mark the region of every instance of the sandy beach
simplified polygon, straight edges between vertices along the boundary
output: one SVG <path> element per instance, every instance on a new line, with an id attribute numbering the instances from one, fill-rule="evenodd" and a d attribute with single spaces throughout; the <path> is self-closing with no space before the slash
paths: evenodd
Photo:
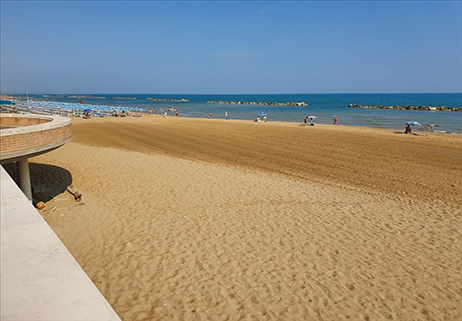
<path id="1" fill-rule="evenodd" d="M 401 130 L 359 128 L 328 125 L 304 126 L 300 124 L 276 122 L 258 123 L 244 121 L 145 116 L 140 118 L 73 118 L 74 141 L 52 152 L 30 160 L 32 183 L 44 187 L 35 197 L 48 205 L 40 212 L 123 320 L 460 320 L 462 316 L 462 212 L 462 136 L 426 133 L 422 136 L 404 135 Z M 75 202 L 64 188 L 71 183 L 83 194 L 83 202 Z M 5 166 L 13 174 L 13 166 Z"/>

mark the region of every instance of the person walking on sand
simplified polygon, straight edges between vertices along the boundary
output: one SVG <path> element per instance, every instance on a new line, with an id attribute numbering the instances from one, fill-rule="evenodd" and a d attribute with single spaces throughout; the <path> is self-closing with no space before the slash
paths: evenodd
<path id="1" fill-rule="evenodd" d="M 307 125 L 308 119 L 308 117 L 305 117 L 304 122 L 305 125 Z"/>
<path id="2" fill-rule="evenodd" d="M 339 117 L 335 116 L 333 118 L 333 125 L 337 125 L 338 123 L 338 118 Z"/>
<path id="3" fill-rule="evenodd" d="M 228 113 L 229 112 L 225 111 L 225 119 L 228 120 Z"/>
<path id="4" fill-rule="evenodd" d="M 152 108 L 150 108 L 149 111 L 149 115 L 153 116 L 152 115 Z"/>

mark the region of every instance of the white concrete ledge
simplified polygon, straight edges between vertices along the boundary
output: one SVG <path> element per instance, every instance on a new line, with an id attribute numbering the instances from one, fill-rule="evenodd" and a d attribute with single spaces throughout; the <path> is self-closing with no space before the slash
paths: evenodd
<path id="1" fill-rule="evenodd" d="M 15 118 L 22 119 L 20 118 L 29 119 L 46 120 L 46 122 L 30 125 L 2 129 L 0 132 L 0 137 L 3 137 L 28 133 L 32 133 L 47 130 L 63 127 L 71 124 L 72 120 L 70 118 L 58 116 L 52 116 L 29 114 L 0 114 L 0 118 Z"/>
<path id="2" fill-rule="evenodd" d="M 0 165 L 1 183 L 1 262 L 1 320 L 121 320 L 42 217 L 34 208 L 4 169 Z"/>

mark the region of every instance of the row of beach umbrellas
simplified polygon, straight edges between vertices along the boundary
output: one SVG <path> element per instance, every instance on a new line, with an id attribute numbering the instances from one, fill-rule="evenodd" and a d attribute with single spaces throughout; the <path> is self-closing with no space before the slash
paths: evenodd
<path id="1" fill-rule="evenodd" d="M 77 103 L 54 102 L 44 101 L 34 101 L 32 102 L 18 102 L 15 107 L 19 109 L 23 109 L 25 111 L 32 110 L 35 112 L 46 114 L 57 114 L 61 115 L 73 113 L 76 114 L 89 113 L 94 116 L 105 116 L 113 113 L 114 110 L 120 111 L 139 112 L 140 110 L 136 108 L 132 107 L 106 106 L 108 105 L 93 105 Z"/>

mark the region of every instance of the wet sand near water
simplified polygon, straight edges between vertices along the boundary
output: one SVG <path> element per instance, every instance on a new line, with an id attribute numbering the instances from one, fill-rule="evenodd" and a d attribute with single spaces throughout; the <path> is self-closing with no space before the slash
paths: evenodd
<path id="1" fill-rule="evenodd" d="M 462 317 L 461 211 L 462 137 L 453 135 L 408 136 L 397 131 L 337 126 L 300 126 L 296 124 L 152 117 L 141 118 L 73 119 L 74 140 L 56 151 L 35 158 L 30 161 L 64 168 L 72 174 L 72 184 L 83 193 L 83 202 L 77 203 L 65 192 L 48 201 L 42 214 L 120 316 L 125 320 L 390 320 L 456 320 Z M 54 173 L 47 173 L 46 179 L 51 180 Z"/>

